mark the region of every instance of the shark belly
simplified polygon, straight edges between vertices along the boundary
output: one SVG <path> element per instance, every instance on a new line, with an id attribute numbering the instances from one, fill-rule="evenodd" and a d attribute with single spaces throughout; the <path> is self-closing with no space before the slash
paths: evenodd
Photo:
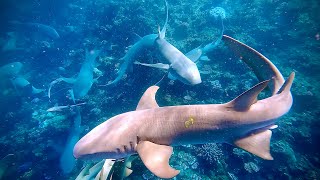
<path id="1" fill-rule="evenodd" d="M 200 73 L 195 63 L 193 62 L 175 47 L 165 40 L 163 39 L 158 38 L 155 43 L 161 54 L 164 58 L 170 65 L 169 73 L 174 76 L 174 78 L 179 80 L 184 83 L 187 84 L 193 85 L 201 83 L 201 80 Z"/>

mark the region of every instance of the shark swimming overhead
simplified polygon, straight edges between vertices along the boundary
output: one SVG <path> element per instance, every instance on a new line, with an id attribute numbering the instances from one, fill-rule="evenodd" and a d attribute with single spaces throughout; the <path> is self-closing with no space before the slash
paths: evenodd
<path id="1" fill-rule="evenodd" d="M 155 86 L 149 87 L 141 98 L 135 111 L 127 112 L 113 117 L 99 125 L 92 130 L 77 142 L 74 148 L 73 153 L 76 158 L 91 159 L 101 158 L 114 159 L 124 158 L 134 154 L 138 154 L 145 165 L 152 173 L 161 178 L 171 178 L 179 174 L 179 170 L 172 168 L 169 164 L 169 160 L 172 154 L 173 150 L 172 146 L 191 144 L 200 144 L 216 142 L 232 144 L 264 159 L 269 160 L 273 159 L 270 153 L 270 141 L 272 133 L 271 129 L 276 128 L 276 120 L 288 112 L 292 106 L 293 100 L 290 90 L 295 74 L 291 73 L 288 79 L 285 81 L 281 74 L 271 61 L 252 48 L 228 36 L 223 36 L 223 40 L 230 48 L 235 50 L 250 67 L 263 64 L 263 69 L 256 67 L 253 69 L 259 79 L 269 77 L 229 102 L 222 104 L 189 105 L 177 106 L 159 107 L 155 99 L 155 95 L 159 87 Z M 257 97 L 267 86 L 272 89 L 273 95 L 264 99 L 258 100 Z"/>
<path id="2" fill-rule="evenodd" d="M 119 70 L 117 74 L 118 74 L 116 78 L 111 82 L 102 86 L 110 85 L 114 85 L 118 83 L 124 75 L 133 69 L 133 65 L 136 59 L 135 59 L 143 49 L 150 49 L 154 47 L 154 44 L 159 35 L 156 34 L 151 34 L 140 37 L 139 41 L 138 41 L 133 45 L 131 47 L 128 51 L 124 57 L 123 57 L 119 59 L 124 61 L 121 65 Z M 166 17 L 164 28 L 166 26 L 168 19 L 168 15 Z M 167 3 L 165 0 L 166 5 L 166 9 L 167 7 Z M 168 10 L 167 9 L 167 15 L 168 14 Z"/>
<path id="3" fill-rule="evenodd" d="M 171 44 L 165 40 L 166 26 L 167 26 L 168 18 L 168 5 L 166 1 L 165 0 L 166 8 L 166 21 L 164 26 L 160 32 L 160 26 L 158 29 L 158 36 L 154 43 L 154 44 L 156 48 L 165 60 L 165 64 L 163 64 L 164 66 L 169 67 L 168 72 L 169 70 L 168 77 L 173 80 L 178 80 L 186 84 L 190 85 L 194 85 L 198 84 L 202 82 L 201 79 L 199 71 L 196 64 L 185 55 L 179 50 Z M 148 66 L 154 67 L 158 68 L 158 67 L 154 65 L 146 65 Z M 145 65 L 147 64 L 141 64 L 140 62 L 140 65 Z"/>

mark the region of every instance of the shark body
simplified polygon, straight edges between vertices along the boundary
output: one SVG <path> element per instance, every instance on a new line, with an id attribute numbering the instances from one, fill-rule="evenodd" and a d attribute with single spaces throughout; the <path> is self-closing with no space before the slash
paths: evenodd
<path id="1" fill-rule="evenodd" d="M 199 71 L 196 64 L 179 50 L 174 46 L 167 41 L 165 39 L 166 28 L 168 21 L 168 6 L 167 1 L 165 1 L 166 11 L 166 19 L 165 24 L 161 31 L 159 26 L 158 32 L 158 36 L 156 40 L 154 42 L 154 46 L 163 57 L 165 61 L 166 64 L 162 64 L 168 66 L 168 67 L 163 68 L 165 69 L 169 67 L 168 71 L 169 69 L 168 77 L 173 80 L 178 80 L 186 84 L 190 85 L 194 85 L 198 84 L 202 82 L 201 79 Z M 160 67 L 154 66 L 155 67 L 159 68 Z"/>
<path id="2" fill-rule="evenodd" d="M 95 128 L 78 141 L 74 148 L 73 154 L 77 158 L 113 158 L 115 159 L 127 157 L 137 153 L 147 168 L 157 176 L 161 178 L 171 178 L 177 175 L 179 171 L 172 168 L 169 164 L 169 160 L 173 150 L 172 146 L 188 144 L 199 144 L 217 142 L 232 144 L 267 160 L 273 159 L 270 153 L 270 140 L 272 133 L 270 129 L 275 128 L 276 120 L 290 110 L 293 100 L 290 90 L 294 77 L 294 73 L 292 73 L 286 82 L 278 69 L 265 57 L 253 49 L 225 35 L 223 38 L 227 45 L 239 53 L 248 65 L 265 64 L 265 70 L 272 79 L 264 80 L 228 103 L 222 104 L 191 105 L 177 106 L 159 107 L 155 100 L 155 94 L 159 87 L 155 86 L 149 87 L 140 100 L 136 110 L 118 115 L 106 121 Z M 258 94 L 268 86 L 274 91 L 272 96 L 261 100 L 257 100 Z M 259 73 L 255 72 L 259 79 Z"/>
<path id="3" fill-rule="evenodd" d="M 51 82 L 48 90 L 48 94 L 49 100 L 51 97 L 51 89 L 55 84 L 60 82 L 63 81 L 67 83 L 71 84 L 74 86 L 70 89 L 70 93 L 72 97 L 73 101 L 75 101 L 75 99 L 79 99 L 83 97 L 88 93 L 92 86 L 94 81 L 93 74 L 93 73 L 95 66 L 95 61 L 98 56 L 100 52 L 100 50 L 96 50 L 88 51 L 86 49 L 86 57 L 85 61 L 82 65 L 79 73 L 77 77 L 75 78 L 68 78 L 62 77 L 55 80 Z"/>
<path id="4" fill-rule="evenodd" d="M 174 46 L 165 40 L 165 36 L 168 19 L 168 5 L 166 0 L 165 0 L 166 18 L 165 23 L 161 31 L 159 30 L 158 34 L 150 34 L 143 37 L 131 47 L 125 56 L 121 58 L 124 62 L 119 69 L 117 78 L 108 84 L 106 85 L 112 85 L 118 83 L 124 75 L 128 70 L 132 69 L 133 64 L 136 64 L 169 70 L 168 77 L 173 80 L 178 80 L 186 84 L 193 85 L 201 83 L 201 79 L 199 71 L 196 64 L 189 57 L 185 55 L 179 50 Z M 162 56 L 165 62 L 156 64 L 149 64 L 137 62 L 135 63 L 135 58 L 142 49 L 156 48 L 157 52 Z M 197 59 L 201 56 L 202 52 L 195 55 L 191 54 L 196 57 Z"/>
<path id="5" fill-rule="evenodd" d="M 120 59 L 124 61 L 121 65 L 116 78 L 111 82 L 106 85 L 114 85 L 118 83 L 122 78 L 125 74 L 133 68 L 133 64 L 135 59 L 138 55 L 143 49 L 148 49 L 152 48 L 155 40 L 156 40 L 157 36 L 157 34 L 150 34 L 143 37 L 132 46 L 128 51 L 125 56 Z"/>

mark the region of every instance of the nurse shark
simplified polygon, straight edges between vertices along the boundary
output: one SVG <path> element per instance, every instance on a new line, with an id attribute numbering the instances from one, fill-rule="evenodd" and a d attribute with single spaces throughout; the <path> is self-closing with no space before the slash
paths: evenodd
<path id="1" fill-rule="evenodd" d="M 78 141 L 74 148 L 73 153 L 75 158 L 86 159 L 97 159 L 101 158 L 114 159 L 118 159 L 125 158 L 134 154 L 138 154 L 145 165 L 152 173 L 161 178 L 171 178 L 179 174 L 180 171 L 173 168 L 169 165 L 169 160 L 173 152 L 173 146 L 192 144 L 200 144 L 217 142 L 231 144 L 267 160 L 273 159 L 270 153 L 270 141 L 272 133 L 271 129 L 276 128 L 276 120 L 288 112 L 292 106 L 293 100 L 290 90 L 295 74 L 291 73 L 288 79 L 285 81 L 282 75 L 273 63 L 261 54 L 252 48 L 228 36 L 223 35 L 222 40 L 241 57 L 241 59 L 251 67 L 261 82 L 229 102 L 221 104 L 187 105 L 177 106 L 159 107 L 155 99 L 155 95 L 159 87 L 154 85 L 148 88 L 140 100 L 135 111 L 128 112 L 115 116 L 99 125 L 92 130 Z M 273 91 L 272 95 L 264 99 L 258 100 L 257 97 L 267 86 Z"/>
<path id="2" fill-rule="evenodd" d="M 196 65 L 189 57 L 185 55 L 179 50 L 174 46 L 165 40 L 165 36 L 168 20 L 168 4 L 165 0 L 166 18 L 165 23 L 162 29 L 158 28 L 158 34 L 150 34 L 143 37 L 131 47 L 125 56 L 120 60 L 124 60 L 124 62 L 119 69 L 117 78 L 111 82 L 105 85 L 113 85 L 119 82 L 124 75 L 130 69 L 132 69 L 133 64 L 137 64 L 143 65 L 151 67 L 156 67 L 162 69 L 166 69 L 169 71 L 168 76 L 171 80 L 178 80 L 186 84 L 191 85 L 195 85 L 201 83 L 201 79 L 199 71 Z M 135 59 L 138 53 L 139 52 L 144 49 L 149 49 L 154 47 L 163 58 L 166 64 L 159 63 L 161 67 L 151 64 L 141 63 L 137 62 L 135 63 Z"/>

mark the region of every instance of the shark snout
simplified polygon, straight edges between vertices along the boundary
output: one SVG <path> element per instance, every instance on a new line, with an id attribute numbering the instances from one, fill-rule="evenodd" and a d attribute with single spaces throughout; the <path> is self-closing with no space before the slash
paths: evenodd
<path id="1" fill-rule="evenodd" d="M 83 148 L 81 148 L 81 146 L 78 141 L 74 147 L 73 152 L 73 156 L 77 159 L 81 158 L 85 153 L 83 152 Z"/>
<path id="2" fill-rule="evenodd" d="M 201 84 L 200 83 L 202 82 L 200 74 L 197 68 L 191 68 L 190 70 L 189 68 L 188 76 L 189 74 L 188 80 L 191 85 Z"/>

